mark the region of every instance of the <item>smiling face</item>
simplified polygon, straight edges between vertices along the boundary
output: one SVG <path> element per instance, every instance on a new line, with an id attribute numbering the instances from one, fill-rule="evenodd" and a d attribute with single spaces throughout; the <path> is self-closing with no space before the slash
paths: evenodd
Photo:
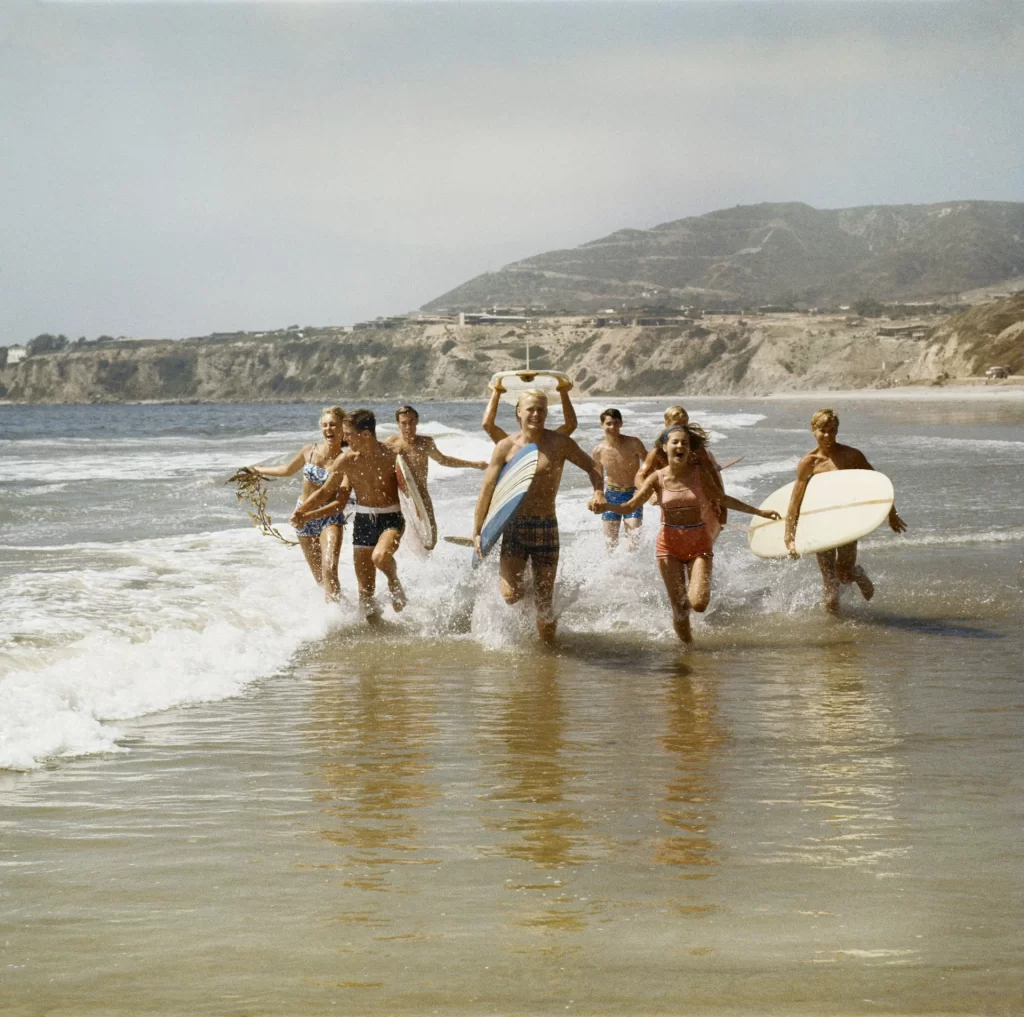
<path id="1" fill-rule="evenodd" d="M 406 441 L 410 441 L 415 438 L 417 429 L 418 417 L 415 413 L 409 412 L 404 412 L 399 414 L 397 420 L 399 429 L 402 436 Z"/>
<path id="2" fill-rule="evenodd" d="M 527 393 L 521 398 L 517 407 L 517 416 L 523 430 L 538 430 L 543 429 L 546 420 L 548 409 L 546 397 L 542 394 Z"/>
<path id="3" fill-rule="evenodd" d="M 670 463 L 681 460 L 685 461 L 688 457 L 690 452 L 689 437 L 686 431 L 680 430 L 673 430 L 668 435 L 665 441 L 665 446 L 666 454 Z"/>
<path id="4" fill-rule="evenodd" d="M 351 421 L 346 419 L 343 426 L 343 433 L 344 441 L 354 450 L 358 451 L 367 447 L 367 438 L 373 438 L 372 432 L 356 430 L 352 425 Z"/>
<path id="5" fill-rule="evenodd" d="M 836 419 L 832 418 L 815 423 L 812 427 L 812 431 L 819 449 L 824 452 L 828 452 L 834 449 L 837 442 L 838 422 Z"/>
<path id="6" fill-rule="evenodd" d="M 618 437 L 621 431 L 622 421 L 610 415 L 606 415 L 601 421 L 601 425 L 605 435 L 613 439 Z"/>
<path id="7" fill-rule="evenodd" d="M 323 437 L 326 441 L 330 443 L 336 440 L 340 440 L 343 427 L 342 423 L 334 414 L 323 414 L 320 420 L 320 430 Z"/>

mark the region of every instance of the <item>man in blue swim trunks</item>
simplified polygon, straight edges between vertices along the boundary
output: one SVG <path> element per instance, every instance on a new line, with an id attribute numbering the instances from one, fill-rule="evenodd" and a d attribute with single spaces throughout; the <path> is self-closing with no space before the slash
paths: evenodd
<path id="1" fill-rule="evenodd" d="M 645 459 L 647 451 L 642 441 L 638 438 L 620 433 L 623 422 L 621 412 L 614 407 L 601 412 L 600 421 L 605 437 L 594 449 L 591 458 L 604 475 L 605 497 L 610 504 L 623 504 L 630 501 L 635 491 L 635 476 Z M 624 518 L 613 512 L 605 512 L 601 515 L 609 552 L 618 546 L 620 519 L 625 527 L 629 549 L 634 552 L 639 544 L 639 532 L 642 525 L 643 511 L 642 506 Z"/>
<path id="2" fill-rule="evenodd" d="M 373 411 L 361 408 L 348 415 L 344 422 L 344 437 L 349 447 L 330 464 L 328 477 L 321 487 L 303 502 L 292 517 L 292 525 L 301 525 L 308 513 L 337 496 L 344 504 L 350 490 L 355 492 L 357 502 L 353 525 L 353 559 L 361 606 L 368 619 L 380 615 L 374 599 L 377 570 L 386 576 L 394 610 L 401 611 L 406 603 L 406 596 L 399 579 L 394 558 L 405 526 L 399 503 L 396 470 L 396 451 L 376 439 L 376 420 Z"/>

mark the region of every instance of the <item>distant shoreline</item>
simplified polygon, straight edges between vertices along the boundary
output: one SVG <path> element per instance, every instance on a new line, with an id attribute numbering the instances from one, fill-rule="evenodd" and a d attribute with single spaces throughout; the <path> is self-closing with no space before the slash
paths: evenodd
<path id="1" fill-rule="evenodd" d="M 982 379 L 975 382 L 962 380 L 948 382 L 942 385 L 892 387 L 881 389 L 870 388 L 849 390 L 790 390 L 757 395 L 745 394 L 709 394 L 678 392 L 644 395 L 633 394 L 618 396 L 613 393 L 581 393 L 574 389 L 574 402 L 641 401 L 668 399 L 723 401 L 802 401 L 817 402 L 858 400 L 886 402 L 891 401 L 941 402 L 967 399 L 972 402 L 1011 402 L 1024 401 L 1024 377 L 999 384 L 986 385 Z M 137 406 L 168 405 L 175 406 L 198 405 L 320 405 L 325 400 L 319 398 L 310 400 L 294 399 L 237 401 L 233 400 L 135 400 L 120 402 L 60 403 L 34 403 L 0 400 L 0 407 Z M 412 399 L 421 404 L 446 403 L 486 403 L 487 395 L 483 393 L 477 398 L 424 396 L 418 397 L 409 392 L 400 395 L 348 400 L 354 407 L 358 402 L 371 404 Z"/>

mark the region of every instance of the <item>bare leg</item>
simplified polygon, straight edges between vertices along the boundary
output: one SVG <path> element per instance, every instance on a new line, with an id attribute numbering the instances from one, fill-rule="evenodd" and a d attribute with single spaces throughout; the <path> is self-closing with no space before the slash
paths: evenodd
<path id="1" fill-rule="evenodd" d="M 384 574 L 387 579 L 393 607 L 396 612 L 400 612 L 407 603 L 406 594 L 399 580 L 394 556 L 399 546 L 402 534 L 396 529 L 387 529 L 379 538 L 376 545 L 371 554 L 372 565 Z"/>
<path id="2" fill-rule="evenodd" d="M 505 601 L 511 605 L 521 600 L 525 591 L 523 579 L 527 563 L 525 559 L 502 554 L 499 565 L 499 586 L 501 594 Z"/>
<path id="3" fill-rule="evenodd" d="M 836 578 L 839 583 L 844 584 L 855 583 L 866 601 L 872 599 L 874 592 L 874 586 L 864 569 L 856 564 L 857 550 L 857 543 L 854 541 L 837 549 L 836 572 Z"/>
<path id="4" fill-rule="evenodd" d="M 324 528 L 320 538 L 320 547 L 322 566 L 323 585 L 325 593 L 325 598 L 329 601 L 337 601 L 340 597 L 340 585 L 338 575 L 338 565 L 344 529 L 338 525 L 331 525 Z"/>
<path id="5" fill-rule="evenodd" d="M 835 549 L 816 553 L 817 562 L 823 579 L 824 605 L 826 611 L 832 614 L 838 613 L 839 605 L 839 587 L 836 572 L 836 553 Z"/>
<path id="6" fill-rule="evenodd" d="M 552 565 L 538 565 L 535 560 L 533 564 L 533 580 L 537 615 L 536 622 L 539 638 L 547 645 L 553 645 L 555 638 L 557 621 L 554 616 L 552 604 L 557 567 L 557 561 Z"/>
<path id="7" fill-rule="evenodd" d="M 602 525 L 607 545 L 609 551 L 613 550 L 618 546 L 619 539 L 620 519 L 614 520 L 603 520 Z"/>
<path id="8" fill-rule="evenodd" d="M 689 604 L 687 594 L 687 580 L 686 565 L 677 559 L 664 557 L 657 559 L 659 567 L 671 605 L 673 617 L 673 626 L 678 637 L 684 643 L 692 643 L 692 637 L 689 618 Z"/>
<path id="9" fill-rule="evenodd" d="M 642 525 L 642 519 L 624 519 L 623 523 L 626 533 L 628 541 L 628 547 L 631 552 L 636 551 L 639 547 L 640 532 Z"/>
<path id="10" fill-rule="evenodd" d="M 695 611 L 703 613 L 709 605 L 711 594 L 712 559 L 704 557 L 698 557 L 688 564 L 690 576 L 688 589 L 690 606 Z"/>
<path id="11" fill-rule="evenodd" d="M 312 574 L 317 584 L 322 586 L 322 558 L 319 537 L 299 535 L 298 540 Z"/>
<path id="12" fill-rule="evenodd" d="M 359 593 L 360 605 L 368 620 L 372 620 L 380 615 L 374 600 L 376 571 L 373 561 L 374 548 L 359 546 L 353 548 L 353 561 L 356 580 Z"/>

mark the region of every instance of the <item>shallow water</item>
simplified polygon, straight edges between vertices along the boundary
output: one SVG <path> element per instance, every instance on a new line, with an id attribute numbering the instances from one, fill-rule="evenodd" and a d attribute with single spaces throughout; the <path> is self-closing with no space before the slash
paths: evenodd
<path id="1" fill-rule="evenodd" d="M 296 551 L 255 535 L 222 480 L 234 466 L 301 446 L 316 407 L 0 408 L 3 623 L 0 668 L 0 795 L 1 1001 L 5 1013 L 824 1013 L 1020 1014 L 1024 1002 L 1021 951 L 1022 690 L 1020 473 L 1024 462 L 1020 409 L 958 409 L 840 404 L 844 435 L 894 478 L 908 535 L 877 531 L 862 547 L 879 592 L 869 605 L 846 592 L 841 620 L 822 618 L 813 563 L 761 563 L 746 553 L 741 524 L 727 528 L 716 552 L 715 600 L 689 651 L 675 645 L 652 559 L 652 514 L 638 555 L 604 556 L 581 475 L 568 478 L 562 506 L 561 635 L 554 654 L 537 648 L 528 611 L 503 607 L 491 563 L 472 571 L 465 551 L 445 544 L 427 561 L 402 552 L 410 609 L 370 632 L 349 608 L 323 608 Z M 807 405 L 697 400 L 720 459 L 747 456 L 727 473 L 732 493 L 755 502 L 791 478 L 795 456 L 808 448 Z M 480 407 L 453 404 L 422 410 L 443 451 L 478 459 L 487 447 L 473 432 Z M 443 532 L 465 531 L 479 474 L 437 470 L 434 493 Z M 627 424 L 648 438 L 660 406 L 628 403 Z M 582 406 L 584 448 L 596 441 L 593 406 Z M 296 488 L 279 485 L 273 502 L 284 515 Z"/>

